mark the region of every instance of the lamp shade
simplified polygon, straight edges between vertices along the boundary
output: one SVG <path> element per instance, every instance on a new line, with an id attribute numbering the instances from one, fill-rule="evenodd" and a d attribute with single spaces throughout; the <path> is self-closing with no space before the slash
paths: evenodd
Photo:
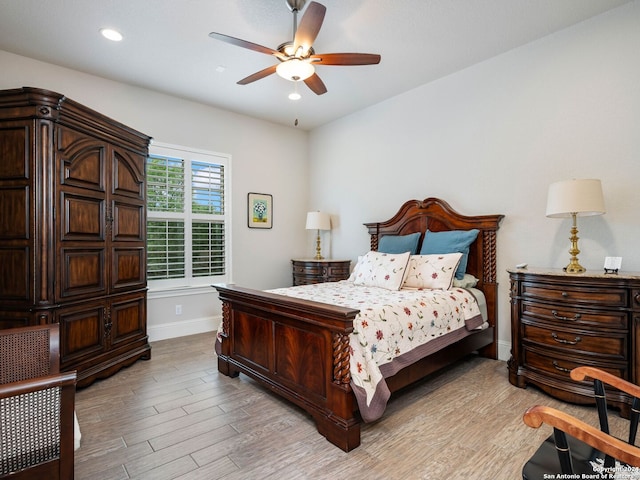
<path id="1" fill-rule="evenodd" d="M 581 216 L 599 215 L 605 213 L 605 209 L 601 183 L 601 181 L 596 179 L 573 179 L 554 183 L 549 186 L 547 203 L 546 216 L 555 218 L 564 217 L 570 217 L 574 214 Z"/>
<path id="2" fill-rule="evenodd" d="M 328 213 L 324 213 L 317 211 L 313 212 L 308 212 L 306 220 L 306 229 L 315 230 L 330 230 L 331 228 L 330 216 Z"/>

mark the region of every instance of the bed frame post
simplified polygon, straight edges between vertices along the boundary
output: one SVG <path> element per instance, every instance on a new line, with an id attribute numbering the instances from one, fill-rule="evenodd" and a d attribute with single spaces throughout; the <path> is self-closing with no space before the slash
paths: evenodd
<path id="1" fill-rule="evenodd" d="M 230 342 L 225 340 L 229 337 L 231 306 L 228 301 L 222 301 L 222 330 L 220 333 L 220 341 L 219 345 L 220 351 L 217 352 L 218 362 L 218 371 L 225 375 L 233 378 L 239 376 L 239 371 L 231 368 L 231 366 L 228 360 L 230 352 Z"/>

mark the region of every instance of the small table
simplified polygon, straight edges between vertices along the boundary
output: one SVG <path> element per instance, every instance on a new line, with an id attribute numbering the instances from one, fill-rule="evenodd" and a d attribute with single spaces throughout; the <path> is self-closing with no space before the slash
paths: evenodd
<path id="1" fill-rule="evenodd" d="M 292 259 L 293 279 L 293 286 L 345 280 L 350 276 L 350 260 L 334 260 L 324 259 L 320 260 L 314 259 Z"/>

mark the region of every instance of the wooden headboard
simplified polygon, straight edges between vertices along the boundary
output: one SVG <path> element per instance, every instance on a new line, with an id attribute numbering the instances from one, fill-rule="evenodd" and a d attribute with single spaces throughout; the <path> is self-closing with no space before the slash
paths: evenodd
<path id="1" fill-rule="evenodd" d="M 504 215 L 465 216 L 457 212 L 446 202 L 437 198 L 428 198 L 424 200 L 411 200 L 404 203 L 396 214 L 390 219 L 383 222 L 365 223 L 371 238 L 371 250 L 377 250 L 379 239 L 386 235 L 405 235 L 417 232 L 421 232 L 418 250 L 419 251 L 427 229 L 431 231 L 464 230 L 477 229 L 481 232 L 470 247 L 467 269 L 467 273 L 474 275 L 479 280 L 477 288 L 483 291 L 487 297 L 488 319 L 491 326 L 495 326 L 497 318 L 496 245 L 496 234 Z"/>

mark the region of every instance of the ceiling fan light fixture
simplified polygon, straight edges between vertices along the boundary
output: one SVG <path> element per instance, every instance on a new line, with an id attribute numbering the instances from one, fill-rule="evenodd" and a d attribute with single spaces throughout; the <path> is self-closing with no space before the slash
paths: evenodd
<path id="1" fill-rule="evenodd" d="M 312 76 L 315 72 L 314 66 L 308 62 L 294 58 L 277 64 L 276 71 L 278 75 L 290 81 L 295 81 L 304 80 Z"/>
<path id="2" fill-rule="evenodd" d="M 123 39 L 123 35 L 118 31 L 114 29 L 110 28 L 101 28 L 100 31 L 101 35 L 105 38 L 112 41 L 117 42 L 122 41 Z"/>

